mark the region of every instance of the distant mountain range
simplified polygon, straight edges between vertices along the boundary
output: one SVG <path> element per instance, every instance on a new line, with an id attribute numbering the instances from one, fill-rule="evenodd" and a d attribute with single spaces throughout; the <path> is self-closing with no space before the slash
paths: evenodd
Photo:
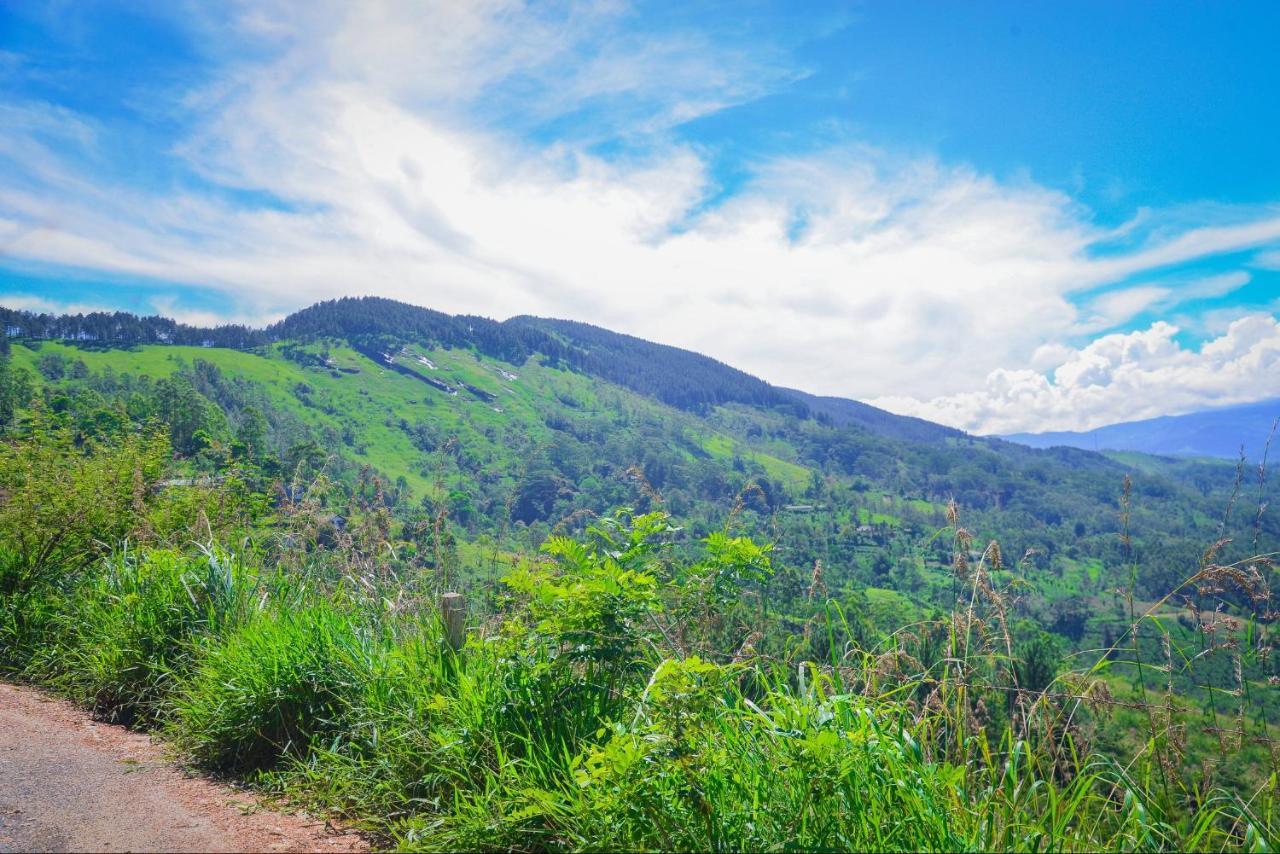
<path id="1" fill-rule="evenodd" d="M 1002 437 L 1010 441 L 1037 448 L 1063 446 L 1093 450 L 1136 451 L 1156 455 L 1236 458 L 1243 447 L 1250 460 L 1259 458 L 1276 418 L 1280 417 L 1280 398 L 1259 402 L 1110 425 L 1085 432 L 1069 431 L 1009 434 Z"/>

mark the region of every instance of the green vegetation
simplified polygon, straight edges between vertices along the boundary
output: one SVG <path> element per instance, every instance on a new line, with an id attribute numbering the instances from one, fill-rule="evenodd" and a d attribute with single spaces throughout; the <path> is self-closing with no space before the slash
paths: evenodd
<path id="1" fill-rule="evenodd" d="M 1118 461 L 1080 451 L 1030 451 L 824 401 L 816 415 L 706 359 L 665 395 L 643 391 L 662 371 L 615 368 L 615 383 L 586 369 L 610 353 L 624 366 L 686 355 L 568 323 L 497 324 L 468 346 L 463 326 L 430 312 L 411 336 L 387 338 L 402 316 L 355 334 L 322 306 L 282 324 L 299 337 L 243 331 L 255 350 L 142 343 L 128 347 L 21 340 L 0 363 L 0 672 L 59 691 L 106 719 L 159 730 L 195 765 L 239 775 L 278 796 L 362 825 L 381 843 L 407 849 L 998 849 L 1270 849 L 1279 834 L 1274 727 L 1280 722 L 1271 594 L 1277 536 L 1265 470 L 1147 458 Z M 470 605 L 466 646 L 446 643 L 436 605 L 443 590 L 464 590 Z"/>

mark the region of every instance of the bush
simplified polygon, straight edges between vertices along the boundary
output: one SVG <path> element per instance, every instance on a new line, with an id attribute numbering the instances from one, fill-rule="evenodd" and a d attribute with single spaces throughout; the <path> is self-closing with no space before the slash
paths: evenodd
<path id="1" fill-rule="evenodd" d="M 737 598 L 769 577 L 768 550 L 742 538 L 713 534 L 700 558 L 675 561 L 665 542 L 674 531 L 663 514 L 622 515 L 593 526 L 582 542 L 553 537 L 542 560 L 510 573 L 506 612 L 474 632 L 459 654 L 446 645 L 434 609 L 375 579 L 250 572 L 216 553 L 123 552 L 63 579 L 25 588 L 6 600 L 30 606 L 30 620 L 0 622 L 5 656 L 30 659 L 24 672 L 117 719 L 162 723 L 179 748 L 199 764 L 280 785 L 284 793 L 364 822 L 404 848 L 539 850 L 1211 850 L 1242 846 L 1265 851 L 1276 823 L 1269 789 L 1247 803 L 1217 788 L 1172 796 L 1155 776 L 1162 765 L 1124 766 L 1077 749 L 1091 689 L 1082 682 L 1072 689 L 1084 704 L 1058 705 L 1041 687 L 1062 678 L 1056 650 L 1033 626 L 1016 625 L 1018 642 L 973 619 L 977 591 L 995 597 L 979 563 L 967 611 L 917 626 L 882 654 L 849 645 L 856 633 L 831 615 L 811 631 L 826 635 L 827 661 L 769 659 L 742 642 L 734 651 L 708 643 Z M 1148 725 L 1134 711 L 1132 730 L 1145 739 Z"/>
<path id="2" fill-rule="evenodd" d="M 30 434 L 21 441 L 0 443 L 0 543 L 5 544 L 5 559 L 0 565 L 0 597 L 11 596 L 43 584 L 57 584 L 69 578 L 136 532 L 155 496 L 151 488 L 169 460 L 169 445 L 159 432 L 125 436 L 110 445 L 78 445 L 70 429 L 53 425 L 42 413 L 35 413 Z"/>
<path id="3" fill-rule="evenodd" d="M 361 694 L 373 674 L 373 659 L 385 650 L 375 632 L 362 627 L 353 615 L 335 604 L 323 603 L 257 613 L 223 639 L 204 644 L 196 671 L 181 686 L 174 701 L 175 714 L 168 733 L 199 763 L 215 769 L 243 771 L 270 768 L 284 755 L 301 756 L 315 738 L 335 732 L 350 702 Z"/>
<path id="4" fill-rule="evenodd" d="M 195 643 L 213 633 L 226 630 L 243 614 L 249 596 L 245 569 L 231 556 L 211 550 L 194 556 L 164 549 L 141 553 L 124 550 L 104 561 L 100 571 L 89 573 L 64 598 L 61 612 L 48 628 L 47 642 L 26 668 L 26 676 L 45 682 L 106 719 L 124 724 L 153 723 L 161 718 L 175 682 L 191 669 Z"/>
<path id="5" fill-rule="evenodd" d="M 347 709 L 342 732 L 329 743 L 317 745 L 305 762 L 293 765 L 289 774 L 305 780 L 304 788 L 359 815 L 376 815 L 393 824 L 428 805 L 445 803 L 455 790 L 470 788 L 501 764 L 518 739 L 499 723 L 510 708 L 512 699 L 494 659 L 482 650 L 472 650 L 462 659 L 446 649 L 439 623 L 433 618 L 404 620 L 394 633 L 399 637 L 382 658 L 377 672 Z M 526 716 L 524 724 L 536 726 L 541 716 Z"/>
<path id="6" fill-rule="evenodd" d="M 929 762 L 887 705 L 874 708 L 859 698 L 813 691 L 800 696 L 790 691 L 774 692 L 754 708 L 735 691 L 732 671 L 695 658 L 660 664 L 631 722 L 615 725 L 609 739 L 586 753 L 573 782 L 565 790 L 572 817 L 567 828 L 569 847 L 663 850 L 957 850 L 975 847 L 956 815 L 959 775 L 949 766 Z"/>
<path id="7" fill-rule="evenodd" d="M 19 674 L 29 663 L 33 655 L 45 646 L 51 628 L 60 612 L 58 604 L 47 589 L 15 585 L 6 592 L 3 579 L 18 579 L 20 571 L 18 565 L 20 557 L 0 543 L 0 673 L 8 675 Z"/>

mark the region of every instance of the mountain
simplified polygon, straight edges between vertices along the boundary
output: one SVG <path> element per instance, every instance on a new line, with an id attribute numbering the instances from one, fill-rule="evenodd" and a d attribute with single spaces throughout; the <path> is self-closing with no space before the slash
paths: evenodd
<path id="1" fill-rule="evenodd" d="M 898 416 L 852 401 L 816 397 L 780 388 L 702 354 L 637 338 L 577 321 L 521 316 L 501 322 L 479 316 L 453 315 L 384 298 L 350 297 L 323 302 L 307 307 L 260 331 L 235 325 L 212 328 L 193 327 L 160 317 L 140 317 L 122 312 L 67 315 L 42 314 L 0 307 L 0 324 L 7 333 L 4 339 L 65 340 L 92 347 L 150 344 L 173 344 L 248 349 L 282 341 L 311 341 L 334 337 L 372 346 L 382 343 L 413 341 L 448 348 L 474 348 L 479 354 L 521 365 L 536 353 L 553 365 L 560 364 L 647 395 L 683 410 L 705 412 L 714 406 L 736 403 L 790 411 L 805 417 L 810 403 L 842 425 L 857 424 L 888 435 L 917 433 L 927 422 Z"/>
<path id="2" fill-rule="evenodd" d="M 1011 434 L 1003 437 L 1009 441 L 1037 448 L 1065 446 L 1095 450 L 1132 451 L 1156 455 L 1236 459 L 1243 448 L 1247 458 L 1258 459 L 1276 421 L 1280 416 L 1280 397 L 1260 402 L 1206 410 L 1187 414 L 1113 424 L 1085 432 L 1071 431 Z"/>
<path id="3" fill-rule="evenodd" d="M 268 477 L 293 480 L 322 471 L 355 494 L 372 474 L 383 478 L 382 496 L 408 524 L 420 513 L 446 514 L 468 571 L 491 565 L 494 547 L 517 553 L 535 549 L 551 531 L 572 530 L 618 506 L 664 506 L 697 536 L 733 523 L 774 541 L 789 565 L 803 569 L 820 562 L 829 589 L 891 588 L 920 607 L 951 595 L 950 545 L 933 535 L 946 524 L 947 503 L 957 501 L 973 536 L 1000 540 L 1008 555 L 1034 554 L 1045 587 L 1037 600 L 1045 606 L 1109 588 L 1105 571 L 1119 556 L 1117 502 L 1127 473 L 1134 473 L 1132 525 L 1144 591 L 1155 595 L 1212 540 L 1235 474 L 1229 464 L 1196 460 L 1121 460 L 1074 448 L 1035 449 L 885 412 L 865 404 L 775 386 L 704 355 L 569 320 L 519 317 L 504 321 L 442 313 L 385 299 L 355 298 L 318 303 L 264 329 L 185 327 L 164 319 L 108 314 L 61 317 L 0 310 L 12 347 L 8 360 L 45 404 L 88 436 L 118 428 L 122 420 L 165 423 L 184 467 L 211 474 L 230 461 L 248 458 Z M 1047 613 L 1049 626 L 1068 617 Z"/>
<path id="4" fill-rule="evenodd" d="M 448 348 L 472 347 L 480 354 L 520 365 L 535 354 L 547 360 L 619 385 L 687 411 L 704 413 L 717 406 L 738 403 L 822 418 L 840 427 L 858 427 L 883 436 L 929 442 L 961 437 L 960 431 L 916 418 L 900 416 L 854 400 L 813 395 L 797 390 L 777 387 L 705 355 L 570 320 L 520 316 L 501 322 L 478 316 L 449 314 L 384 298 L 362 297 L 327 301 L 305 308 L 260 331 L 236 325 L 208 328 L 189 326 L 163 317 L 139 317 L 122 312 L 69 315 L 39 314 L 0 307 L 0 322 L 10 338 L 68 340 L 87 347 L 151 344 L 210 346 L 246 350 L 276 342 L 340 338 L 376 349 L 380 342 L 418 341 Z"/>

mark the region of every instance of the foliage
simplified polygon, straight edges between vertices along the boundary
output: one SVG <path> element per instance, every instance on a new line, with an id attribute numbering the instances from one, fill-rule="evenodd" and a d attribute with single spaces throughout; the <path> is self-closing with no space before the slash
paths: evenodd
<path id="1" fill-rule="evenodd" d="M 126 724 L 155 723 L 165 714 L 174 683 L 186 676 L 194 653 L 193 644 L 210 634 L 224 632 L 245 614 L 250 590 L 243 565 L 229 554 L 214 550 L 188 555 L 163 549 L 140 553 L 123 550 L 105 560 L 99 571 L 88 575 L 61 599 L 61 610 L 46 633 L 48 639 L 25 669 L 25 676 L 47 683 L 105 719 Z"/>
<path id="2" fill-rule="evenodd" d="M 807 406 L 788 391 L 776 388 L 761 380 L 703 355 L 621 334 L 575 321 L 542 319 L 522 316 L 507 321 L 505 326 L 545 331 L 569 343 L 572 348 L 564 358 L 575 368 L 630 389 L 650 395 L 667 404 L 685 410 L 705 412 L 718 405 L 736 403 L 780 409 L 799 415 L 807 415 Z"/>
<path id="3" fill-rule="evenodd" d="M 338 728 L 345 705 L 370 678 L 372 639 L 336 606 L 321 602 L 300 607 L 262 611 L 200 651 L 198 667 L 172 698 L 174 709 L 171 737 L 197 761 L 218 769 L 243 771 L 268 767 L 284 754 L 304 754 L 312 739 Z"/>
<path id="4" fill-rule="evenodd" d="M 28 371 L 12 364 L 6 338 L 4 354 L 0 354 L 0 431 L 11 426 L 18 412 L 27 406 L 33 394 L 33 384 Z"/>
<path id="5" fill-rule="evenodd" d="M 4 564 L 0 568 L 0 595 L 11 595 L 51 575 L 72 572 L 129 536 L 146 536 L 146 513 L 154 501 L 153 487 L 168 463 L 169 445 L 157 431 L 126 435 L 111 443 L 77 443 L 72 431 L 36 410 L 25 440 L 0 443 L 0 479 L 4 492 L 0 506 L 0 538 L 5 544 Z"/>
<path id="6" fill-rule="evenodd" d="M 257 775 L 260 784 L 360 820 L 387 840 L 412 849 L 654 849 L 1065 850 L 1266 847 L 1274 833 L 1269 788 L 1248 804 L 1218 788 L 1196 791 L 1194 811 L 1158 784 L 1159 755 L 1127 769 L 1079 750 L 1078 733 L 1063 728 L 1053 693 L 1024 686 L 1023 720 L 966 725 L 1005 676 L 998 628 L 1002 593 L 989 585 L 993 551 L 965 571 L 972 593 L 939 638 L 948 649 L 936 671 L 919 641 L 877 654 L 852 645 L 819 662 L 777 663 L 741 650 L 723 663 L 681 653 L 665 618 L 673 605 L 694 614 L 729 591 L 767 581 L 768 557 L 744 537 L 709 536 L 704 557 L 689 564 L 676 559 L 668 542 L 677 532 L 664 514 L 622 513 L 594 527 L 585 540 L 551 539 L 546 550 L 551 559 L 513 572 L 511 608 L 476 627 L 460 654 L 447 647 L 430 605 L 386 598 L 393 588 L 265 575 L 219 552 L 120 554 L 89 568 L 70 597 L 48 588 L 57 648 L 36 657 L 27 674 L 104 711 L 133 709 L 136 722 L 156 722 L 196 763 Z M 1043 638 L 1032 637 L 1018 647 L 1046 656 Z"/>

